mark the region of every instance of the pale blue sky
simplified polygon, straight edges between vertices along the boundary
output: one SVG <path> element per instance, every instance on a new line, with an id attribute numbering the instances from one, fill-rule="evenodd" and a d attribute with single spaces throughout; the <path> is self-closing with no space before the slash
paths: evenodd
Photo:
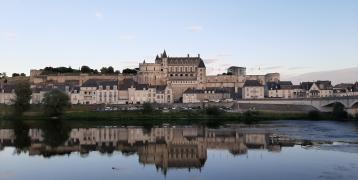
<path id="1" fill-rule="evenodd" d="M 103 1 L 85 0 L 0 0 L 0 72 L 29 72 L 29 68 L 40 68 L 46 66 L 71 66 L 76 69 L 82 65 L 88 65 L 94 68 L 112 65 L 117 69 L 122 69 L 126 67 L 136 67 L 138 62 L 143 60 L 152 61 L 156 55 L 166 49 L 169 56 L 185 56 L 189 53 L 194 56 L 199 53 L 206 61 L 208 73 L 213 74 L 223 71 L 230 65 L 246 66 L 250 74 L 256 73 L 279 72 L 286 76 L 315 71 L 354 67 L 358 66 L 358 0 L 206 0 L 170 0 L 166 1 L 154 0 Z"/>

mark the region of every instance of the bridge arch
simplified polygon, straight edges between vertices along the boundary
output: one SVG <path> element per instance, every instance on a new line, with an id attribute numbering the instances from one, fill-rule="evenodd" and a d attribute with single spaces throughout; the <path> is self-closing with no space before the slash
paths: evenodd
<path id="1" fill-rule="evenodd" d="M 350 108 L 358 108 L 358 100 L 356 100 L 352 102 L 350 106 Z"/>
<path id="2" fill-rule="evenodd" d="M 347 104 L 338 100 L 338 101 L 329 102 L 329 103 L 322 105 L 322 107 L 334 107 L 335 104 L 338 104 L 344 107 L 345 108 L 349 108 Z"/>

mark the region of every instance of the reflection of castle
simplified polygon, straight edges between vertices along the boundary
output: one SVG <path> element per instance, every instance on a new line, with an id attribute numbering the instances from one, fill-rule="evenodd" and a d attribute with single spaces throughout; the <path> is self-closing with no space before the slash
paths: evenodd
<path id="1" fill-rule="evenodd" d="M 43 131 L 40 129 L 30 129 L 28 133 L 32 143 L 29 149 L 29 155 L 41 155 L 46 156 L 66 154 L 74 152 L 78 152 L 84 155 L 91 151 L 98 151 L 102 153 L 111 153 L 115 151 L 120 151 L 124 154 L 130 154 L 137 153 L 139 157 L 139 162 L 143 164 L 153 164 L 165 173 L 168 168 L 201 168 L 204 164 L 207 158 L 207 149 L 218 149 L 229 150 L 233 155 L 245 154 L 250 149 L 255 148 L 273 150 L 280 150 L 282 142 L 279 142 L 269 134 L 265 133 L 247 133 L 240 129 L 233 128 L 217 129 L 211 129 L 200 127 L 152 128 L 148 130 L 139 127 L 117 128 L 87 128 L 73 129 L 70 131 L 69 138 L 64 145 L 55 148 L 48 146 L 44 142 Z M 16 137 L 13 130 L 9 129 L 0 129 L 0 148 L 6 146 L 12 146 Z"/>

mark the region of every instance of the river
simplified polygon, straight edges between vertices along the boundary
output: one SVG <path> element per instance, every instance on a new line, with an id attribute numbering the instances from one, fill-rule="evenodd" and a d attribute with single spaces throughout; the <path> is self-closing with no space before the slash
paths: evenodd
<path id="1" fill-rule="evenodd" d="M 306 179 L 358 179 L 358 124 L 350 122 L 320 121 L 274 121 L 251 125 L 239 124 L 229 124 L 213 127 L 195 125 L 187 126 L 164 125 L 148 127 L 132 126 L 101 126 L 81 128 L 69 126 L 62 122 L 57 121 L 38 127 L 30 127 L 21 123 L 16 123 L 12 128 L 0 128 L 0 179 L 54 179 L 133 179 L 181 179 L 195 180 L 206 179 Z"/>

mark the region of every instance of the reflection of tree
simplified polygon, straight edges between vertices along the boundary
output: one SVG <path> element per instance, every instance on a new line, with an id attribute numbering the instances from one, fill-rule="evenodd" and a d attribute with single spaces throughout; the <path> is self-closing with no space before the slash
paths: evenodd
<path id="1" fill-rule="evenodd" d="M 15 134 L 14 145 L 16 149 L 17 153 L 25 152 L 31 144 L 31 140 L 29 136 L 28 137 L 29 128 L 28 126 L 24 124 L 21 120 L 15 120 L 13 126 L 14 124 L 14 132 Z"/>
<path id="2" fill-rule="evenodd" d="M 57 120 L 48 120 L 44 125 L 42 129 L 43 131 L 44 143 L 52 147 L 57 147 L 64 144 L 69 137 L 70 130 L 71 130 L 65 123 L 60 120 L 56 119 Z"/>

